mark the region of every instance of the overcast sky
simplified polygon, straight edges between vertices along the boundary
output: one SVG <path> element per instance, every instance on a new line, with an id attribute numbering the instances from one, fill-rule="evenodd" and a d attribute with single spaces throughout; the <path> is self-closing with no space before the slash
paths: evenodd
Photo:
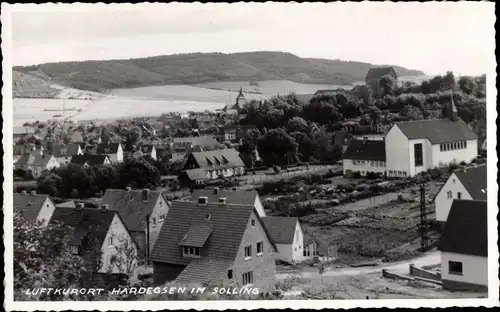
<path id="1" fill-rule="evenodd" d="M 449 69 L 460 75 L 481 74 L 491 69 L 491 54 L 494 48 L 494 3 L 352 3 L 314 4 L 177 4 L 105 5 L 56 5 L 18 6 L 12 16 L 13 65 L 27 65 L 63 61 L 132 58 L 181 53 L 206 52 L 284 51 L 303 57 L 308 57 L 359 61 L 377 64 L 391 64 L 422 70 L 428 74 L 444 73 Z"/>

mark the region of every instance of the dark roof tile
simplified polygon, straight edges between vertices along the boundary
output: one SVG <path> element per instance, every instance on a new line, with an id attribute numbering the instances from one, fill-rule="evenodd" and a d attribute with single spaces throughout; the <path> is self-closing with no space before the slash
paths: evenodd
<path id="1" fill-rule="evenodd" d="M 449 142 L 465 141 L 477 139 L 477 136 L 461 118 L 456 121 L 452 121 L 448 119 L 443 119 L 423 120 L 403 122 L 396 123 L 395 126 L 399 127 L 406 137 L 411 140 L 414 139 L 420 139 L 427 138 L 432 144 L 451 143 Z"/>
<path id="2" fill-rule="evenodd" d="M 470 168 L 465 168 L 461 170 L 453 171 L 457 177 L 465 187 L 467 191 L 474 200 L 487 200 L 487 169 L 486 164 Z"/>
<path id="3" fill-rule="evenodd" d="M 351 140 L 343 156 L 344 159 L 366 160 L 381 161 L 386 161 L 385 146 L 385 142 L 382 140 Z"/>
<path id="4" fill-rule="evenodd" d="M 298 218 L 294 217 L 277 217 L 269 216 L 262 219 L 271 236 L 275 243 L 280 244 L 289 244 L 293 243 L 295 235 L 295 230 L 298 222 Z"/>

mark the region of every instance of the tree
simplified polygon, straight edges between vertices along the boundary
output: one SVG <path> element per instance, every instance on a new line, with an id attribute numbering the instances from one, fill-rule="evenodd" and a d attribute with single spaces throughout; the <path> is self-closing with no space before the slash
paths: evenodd
<path id="1" fill-rule="evenodd" d="M 309 129 L 309 124 L 303 118 L 299 117 L 293 117 L 293 118 L 289 120 L 287 124 L 287 128 L 289 132 L 297 132 L 308 133 Z"/>
<path id="2" fill-rule="evenodd" d="M 386 76 L 382 76 L 379 80 L 378 85 L 383 91 L 382 97 L 383 96 L 387 94 L 393 94 L 396 87 L 397 86 L 396 81 L 393 77 L 389 75 L 384 75 Z"/>
<path id="3" fill-rule="evenodd" d="M 265 163 L 270 166 L 275 165 L 286 165 L 293 162 L 297 154 L 297 144 L 293 138 L 289 135 L 286 132 L 283 128 L 271 129 L 266 135 L 265 135 L 260 138 L 258 142 L 258 150 L 259 154 Z"/>
<path id="4" fill-rule="evenodd" d="M 130 183 L 135 182 L 137 188 L 144 188 L 151 185 L 156 186 L 160 185 L 160 173 L 157 168 L 152 165 L 146 161 L 142 160 L 130 159 L 120 164 L 118 169 L 119 173 L 119 180 L 121 184 L 121 188 L 127 187 Z"/>

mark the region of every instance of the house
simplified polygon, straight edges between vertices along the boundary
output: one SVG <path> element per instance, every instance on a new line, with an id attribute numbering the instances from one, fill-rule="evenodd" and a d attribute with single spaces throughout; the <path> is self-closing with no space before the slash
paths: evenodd
<path id="1" fill-rule="evenodd" d="M 487 234 L 488 230 L 487 221 L 487 201 L 465 200 L 454 200 L 452 205 L 444 231 L 440 241 L 439 249 L 441 252 L 441 265 L 442 285 L 443 289 L 454 290 L 468 290 L 487 291 L 488 283 L 488 253 Z"/>
<path id="2" fill-rule="evenodd" d="M 429 169 L 446 165 L 450 163 L 458 163 L 463 162 L 470 163 L 478 154 L 478 137 L 461 118 L 458 118 L 456 108 L 452 100 L 448 105 L 447 112 L 447 118 L 441 119 L 412 121 L 395 123 L 385 136 L 387 176 L 397 177 L 406 176 L 411 177 Z"/>
<path id="3" fill-rule="evenodd" d="M 263 293 L 271 291 L 275 286 L 275 256 L 277 249 L 254 206 L 217 203 L 207 203 L 206 198 L 201 197 L 198 202 L 174 201 L 170 209 L 168 218 L 163 225 L 157 242 L 153 250 L 151 259 L 153 263 L 154 281 L 157 286 L 169 281 L 175 281 L 178 285 L 205 284 L 235 285 L 236 287 L 249 286 L 257 288 Z"/>
<path id="4" fill-rule="evenodd" d="M 81 144 L 73 143 L 65 144 L 55 143 L 57 144 L 53 144 L 51 149 L 51 153 L 56 159 L 58 161 L 60 165 L 67 165 L 72 162 L 71 161 L 72 156 L 79 155 L 83 155 L 83 151 L 80 145 Z"/>
<path id="5" fill-rule="evenodd" d="M 38 149 L 38 153 L 42 153 L 44 149 L 41 145 L 37 147 L 36 144 L 18 144 L 13 146 L 13 154 L 14 164 L 18 161 L 21 156 L 29 154 L 33 152 L 37 152 L 37 148 Z"/>
<path id="6" fill-rule="evenodd" d="M 236 98 L 235 106 L 234 104 L 231 108 L 231 109 L 236 110 L 240 109 L 249 102 L 245 95 L 243 93 L 242 88 L 240 88 L 239 93 Z"/>
<path id="7" fill-rule="evenodd" d="M 197 202 L 199 197 L 206 197 L 209 204 L 210 203 L 222 203 L 254 206 L 254 207 L 261 218 L 266 216 L 263 205 L 257 192 L 253 190 L 251 191 L 240 191 L 222 190 L 218 188 L 211 189 L 196 189 L 192 191 L 189 201 Z"/>
<path id="8" fill-rule="evenodd" d="M 123 149 L 121 143 L 101 143 L 97 145 L 97 149 L 96 153 L 102 155 L 108 155 L 112 163 L 117 163 L 123 162 L 124 157 L 123 153 Z"/>
<path id="9" fill-rule="evenodd" d="M 214 146 L 219 145 L 219 142 L 212 136 L 194 136 L 192 137 L 176 137 L 172 139 L 172 145 L 176 143 L 178 143 L 189 146 Z"/>
<path id="10" fill-rule="evenodd" d="M 469 200 L 487 200 L 487 169 L 485 164 L 477 166 L 466 168 L 459 170 L 455 170 L 441 187 L 434 200 L 436 211 L 436 221 L 439 222 L 441 228 L 443 228 L 448 216 L 452 204 L 454 199 Z"/>
<path id="11" fill-rule="evenodd" d="M 63 202 L 58 204 L 56 204 L 56 208 L 76 208 L 76 205 L 74 201 L 70 200 L 70 201 Z"/>
<path id="12" fill-rule="evenodd" d="M 26 127 L 22 126 L 24 127 L 13 127 L 13 138 L 14 140 L 30 135 L 34 135 L 35 133 L 35 129 L 32 127 Z"/>
<path id="13" fill-rule="evenodd" d="M 178 143 L 174 143 L 171 148 L 170 157 L 171 162 L 175 162 L 184 160 L 184 159 L 188 153 L 191 149 L 191 146 L 189 145 Z"/>
<path id="14" fill-rule="evenodd" d="M 232 141 L 236 140 L 237 128 L 237 127 L 232 126 L 234 127 L 226 127 L 224 130 L 224 140 L 227 141 Z"/>
<path id="15" fill-rule="evenodd" d="M 366 86 L 368 86 L 372 91 L 375 96 L 381 95 L 380 94 L 381 89 L 379 86 L 379 80 L 384 76 L 391 76 L 397 82 L 398 77 L 396 72 L 393 67 L 378 67 L 376 68 L 370 68 L 367 73 L 365 80 Z"/>
<path id="16" fill-rule="evenodd" d="M 148 256 L 148 250 L 151 251 L 157 239 L 161 227 L 169 211 L 169 205 L 162 195 L 160 191 L 153 191 L 148 189 L 138 190 L 127 189 L 107 189 L 101 200 L 101 205 L 108 205 L 109 209 L 118 211 L 123 219 L 127 227 L 132 234 L 138 246 L 141 256 Z"/>
<path id="17" fill-rule="evenodd" d="M 283 260 L 289 262 L 299 262 L 305 260 L 304 253 L 304 236 L 298 218 L 294 217 L 281 217 L 269 216 L 262 219 L 264 224 L 269 232 L 272 239 L 278 247 L 278 254 L 276 255 L 276 259 Z"/>
<path id="18" fill-rule="evenodd" d="M 42 175 L 42 172 L 46 170 L 52 170 L 53 168 L 57 168 L 61 165 L 57 161 L 54 156 L 45 154 L 44 150 L 37 150 L 28 154 L 22 155 L 17 161 L 14 165 L 14 169 L 22 169 L 28 171 L 30 171 L 33 177 L 37 178 Z"/>
<path id="19" fill-rule="evenodd" d="M 40 195 L 35 193 L 37 192 L 33 191 L 29 193 L 29 194 L 25 192 L 21 193 L 13 193 L 13 203 L 14 209 L 20 212 L 28 222 L 33 223 L 40 222 L 41 225 L 47 225 L 51 218 L 56 208 L 56 205 L 48 195 Z"/>
<path id="20" fill-rule="evenodd" d="M 485 137 L 480 147 L 480 149 L 485 150 L 487 150 L 487 141 Z"/>
<path id="21" fill-rule="evenodd" d="M 343 155 L 343 171 L 345 176 L 351 176 L 355 173 L 359 173 L 361 176 L 365 176 L 369 173 L 375 173 L 380 175 L 384 175 L 386 166 L 385 162 L 386 160 L 385 142 L 380 140 L 370 140 L 366 139 L 360 140 L 351 140 L 346 150 Z"/>
<path id="22" fill-rule="evenodd" d="M 232 149 L 223 149 L 217 150 L 190 153 L 183 167 L 183 170 L 196 169 L 204 169 L 207 177 L 207 179 L 217 179 L 220 177 L 230 177 L 244 174 L 244 164 L 236 150 Z"/>
<path id="23" fill-rule="evenodd" d="M 84 208 L 83 203 L 79 203 L 75 208 L 56 208 L 50 221 L 50 224 L 61 224 L 73 228 L 72 234 L 74 233 L 70 239 L 70 247 L 72 253 L 81 255 L 85 260 L 95 262 L 90 264 L 95 266 L 92 274 L 94 280 L 105 279 L 107 274 L 119 278 L 127 278 L 137 266 L 137 247 L 132 236 L 117 211 L 102 208 L 98 209 L 94 208 Z M 101 259 L 91 259 L 94 254 L 101 254 Z"/>
<path id="24" fill-rule="evenodd" d="M 155 146 L 151 144 L 146 144 L 148 145 L 143 145 L 141 148 L 142 153 L 149 156 L 155 160 L 157 160 L 157 152 Z"/>
<path id="25" fill-rule="evenodd" d="M 86 154 L 82 155 L 76 155 L 71 157 L 71 159 L 70 163 L 72 164 L 83 165 L 85 168 L 97 165 L 107 165 L 111 164 L 111 161 L 108 155 L 99 155 Z"/>

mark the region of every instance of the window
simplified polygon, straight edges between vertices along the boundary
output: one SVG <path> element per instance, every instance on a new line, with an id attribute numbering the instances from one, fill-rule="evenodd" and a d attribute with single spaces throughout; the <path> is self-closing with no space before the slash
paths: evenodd
<path id="1" fill-rule="evenodd" d="M 455 184 L 456 183 L 456 179 L 452 179 L 452 183 Z"/>
<path id="2" fill-rule="evenodd" d="M 199 257 L 200 255 L 200 248 L 198 247 L 192 247 L 184 246 L 183 249 L 183 255 L 186 256 L 195 257 Z"/>
<path id="3" fill-rule="evenodd" d="M 449 274 L 458 275 L 462 275 L 463 273 L 463 267 L 462 262 L 449 261 L 448 263 L 449 267 Z"/>
<path id="4" fill-rule="evenodd" d="M 464 148 L 467 148 L 467 144 L 465 140 L 464 143 Z"/>
<path id="5" fill-rule="evenodd" d="M 258 242 L 257 245 L 257 255 L 263 254 L 263 242 Z"/>
<path id="6" fill-rule="evenodd" d="M 233 272 L 231 268 L 230 270 L 228 270 L 227 274 L 227 278 L 230 279 L 234 278 L 233 277 Z"/>
<path id="7" fill-rule="evenodd" d="M 153 217 L 152 220 L 152 227 L 154 228 L 156 225 L 156 217 Z"/>
<path id="8" fill-rule="evenodd" d="M 253 257 L 252 256 L 252 246 L 246 246 L 245 249 L 245 259 Z"/>
<path id="9" fill-rule="evenodd" d="M 254 229 L 255 227 L 255 219 L 252 219 L 251 221 L 251 225 Z"/>
<path id="10" fill-rule="evenodd" d="M 444 149 L 444 148 L 443 144 L 440 144 L 440 151 L 443 151 Z"/>
<path id="11" fill-rule="evenodd" d="M 414 150 L 415 166 L 423 166 L 423 152 L 422 143 L 416 143 L 418 144 L 414 144 Z"/>
<path id="12" fill-rule="evenodd" d="M 462 197 L 462 193 L 461 192 L 457 192 L 457 199 L 461 199 Z"/>
<path id="13" fill-rule="evenodd" d="M 242 284 L 246 286 L 246 285 L 250 285 L 253 284 L 253 273 L 251 270 L 250 272 L 244 273 L 242 276 Z"/>
<path id="14" fill-rule="evenodd" d="M 71 253 L 74 254 L 78 254 L 78 246 L 74 245 L 71 245 Z"/>
<path id="15" fill-rule="evenodd" d="M 447 194 L 447 198 L 450 199 L 452 198 L 452 191 L 448 191 Z"/>
<path id="16" fill-rule="evenodd" d="M 108 238 L 108 245 L 113 246 L 114 245 L 113 242 L 113 237 L 112 236 Z"/>

